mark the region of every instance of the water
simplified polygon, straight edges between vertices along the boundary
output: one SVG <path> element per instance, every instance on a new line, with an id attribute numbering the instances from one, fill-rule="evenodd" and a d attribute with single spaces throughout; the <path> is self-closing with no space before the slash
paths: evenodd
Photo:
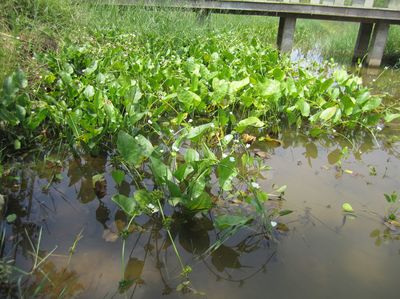
<path id="1" fill-rule="evenodd" d="M 127 177 L 120 187 L 116 186 L 110 174 L 114 163 L 106 157 L 79 157 L 65 156 L 57 161 L 21 162 L 10 175 L 19 177 L 4 179 L 0 193 L 9 195 L 8 214 L 15 213 L 18 217 L 15 223 L 6 225 L 6 238 L 1 254 L 15 259 L 17 267 L 29 270 L 34 262 L 31 241 L 35 246 L 40 239 L 40 256 L 53 252 L 41 265 L 52 281 L 43 288 L 48 297 L 106 298 L 199 298 L 398 298 L 398 270 L 400 266 L 400 235 L 386 226 L 383 219 L 389 206 L 383 193 L 400 192 L 400 125 L 395 123 L 384 129 L 377 137 L 378 143 L 367 132 L 347 139 L 328 136 L 318 140 L 313 140 L 299 133 L 287 131 L 281 133 L 282 147 L 260 143 L 253 144 L 251 150 L 268 154 L 265 163 L 273 167 L 259 183 L 264 190 L 271 190 L 273 185 L 288 185 L 284 200 L 269 203 L 295 212 L 282 218 L 272 240 L 268 240 L 250 229 L 241 231 L 210 255 L 205 256 L 206 249 L 215 242 L 217 235 L 208 214 L 190 219 L 177 212 L 172 215 L 175 221 L 171 230 L 183 259 L 194 270 L 190 275 L 194 288 L 205 295 L 177 292 L 176 287 L 181 281 L 179 264 L 159 218 L 140 217 L 137 221 L 144 229 L 136 228 L 126 241 L 124 271 L 121 265 L 121 240 L 117 235 L 127 223 L 126 217 L 109 198 L 116 193 L 128 195 L 134 193 L 134 185 Z M 28 298 L 43 280 L 43 276 L 37 273 L 22 285 Z M 92 176 L 104 172 L 107 185 L 94 191 Z M 355 209 L 355 216 L 345 215 L 341 207 L 347 201 Z M 337 163 L 342 149 L 347 146 L 350 150 L 348 158 L 343 160 L 340 168 Z M 122 276 L 126 279 L 134 280 L 133 284 L 118 288 Z M 69 258 L 70 249 L 76 240 L 74 254 Z M 376 90 L 381 87 L 379 79 L 373 83 Z"/>

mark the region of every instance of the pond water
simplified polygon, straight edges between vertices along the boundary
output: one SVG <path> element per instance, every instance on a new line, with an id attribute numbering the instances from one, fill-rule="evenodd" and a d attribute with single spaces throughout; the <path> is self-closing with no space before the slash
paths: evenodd
<path id="1" fill-rule="evenodd" d="M 77 158 L 69 156 L 62 160 L 20 164 L 17 178 L 3 181 L 0 194 L 8 194 L 8 214 L 14 213 L 18 216 L 16 222 L 6 226 L 6 239 L 1 253 L 11 255 L 21 269 L 29 269 L 35 261 L 30 251 L 40 241 L 40 256 L 53 252 L 42 264 L 51 282 L 44 287 L 49 297 L 108 298 L 198 298 L 399 298 L 398 275 L 400 267 L 400 233 L 385 225 L 383 220 L 389 206 L 383 194 L 400 190 L 400 126 L 397 122 L 382 130 L 377 137 L 378 144 L 368 133 L 356 135 L 348 139 L 328 137 L 314 140 L 293 131 L 282 132 L 279 138 L 283 142 L 280 146 L 257 142 L 250 148 L 255 152 L 262 151 L 266 163 L 272 167 L 259 182 L 262 189 L 271 190 L 273 184 L 289 186 L 283 199 L 271 203 L 295 211 L 283 218 L 275 230 L 273 239 L 268 240 L 251 229 L 241 231 L 208 256 L 204 254 L 217 237 L 209 214 L 188 219 L 178 213 L 174 213 L 175 224 L 171 229 L 184 262 L 192 267 L 191 280 L 196 290 L 205 294 L 176 292 L 176 287 L 181 281 L 179 264 L 159 218 L 140 217 L 137 221 L 144 227 L 133 232 L 126 241 L 124 271 L 121 266 L 121 240 L 117 234 L 126 224 L 127 218 L 110 199 L 116 193 L 129 195 L 135 191 L 128 178 L 118 188 L 111 177 L 112 162 L 105 157 L 82 156 Z M 41 274 L 35 274 L 23 287 L 32 293 L 44 278 Z M 106 186 L 100 190 L 94 190 L 92 176 L 105 172 Z M 347 201 L 354 209 L 354 215 L 343 213 L 342 206 Z M 122 276 L 135 282 L 120 289 L 119 282 Z M 349 147 L 349 156 L 338 164 L 343 147 Z M 377 79 L 375 89 L 381 88 Z M 69 256 L 71 245 L 75 251 Z"/>

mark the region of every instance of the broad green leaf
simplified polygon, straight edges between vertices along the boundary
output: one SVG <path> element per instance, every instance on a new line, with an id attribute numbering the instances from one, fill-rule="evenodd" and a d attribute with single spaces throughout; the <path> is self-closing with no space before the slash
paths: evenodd
<path id="1" fill-rule="evenodd" d="M 191 211 L 202 211 L 211 209 L 212 205 L 212 200 L 209 194 L 205 192 L 203 192 L 197 198 L 193 199 L 189 199 L 185 200 L 182 202 L 185 208 Z"/>
<path id="2" fill-rule="evenodd" d="M 310 106 L 304 99 L 300 99 L 302 100 L 297 101 L 296 105 L 297 107 L 300 111 L 303 117 L 308 117 L 310 113 Z"/>
<path id="3" fill-rule="evenodd" d="M 112 201 L 113 201 L 129 216 L 134 217 L 140 214 L 139 207 L 139 206 L 135 199 L 131 197 L 127 197 L 121 194 L 117 194 L 112 197 Z"/>
<path id="4" fill-rule="evenodd" d="M 152 172 L 156 179 L 156 180 L 159 184 L 166 183 L 166 181 L 173 181 L 173 176 L 171 170 L 159 159 L 151 155 L 150 159 Z"/>
<path id="5" fill-rule="evenodd" d="M 186 162 L 191 163 L 189 162 L 199 161 L 200 157 L 199 153 L 196 150 L 192 149 L 187 149 L 184 155 L 184 158 Z"/>
<path id="6" fill-rule="evenodd" d="M 332 107 L 325 109 L 320 115 L 320 119 L 325 120 L 323 121 L 327 121 L 333 117 L 337 110 L 337 107 Z"/>
<path id="7" fill-rule="evenodd" d="M 183 89 L 179 89 L 177 93 L 178 99 L 186 108 L 186 109 L 190 109 L 197 106 L 201 103 L 201 98 L 196 94 L 188 90 Z"/>
<path id="8" fill-rule="evenodd" d="M 385 122 L 390 122 L 398 118 L 400 118 L 400 113 L 393 114 L 391 113 L 387 113 L 384 118 Z"/>
<path id="9" fill-rule="evenodd" d="M 234 81 L 230 82 L 229 87 L 229 92 L 230 94 L 234 94 L 241 90 L 242 89 L 250 83 L 249 77 L 246 77 L 245 79 L 238 81 Z"/>
<path id="10" fill-rule="evenodd" d="M 214 221 L 214 226 L 220 230 L 230 229 L 228 228 L 244 226 L 248 224 L 253 220 L 252 218 L 240 215 L 222 215 L 215 218 L 215 223 Z"/>
<path id="11" fill-rule="evenodd" d="M 262 122 L 259 118 L 255 117 L 249 117 L 247 118 L 242 120 L 237 124 L 236 129 L 237 132 L 242 133 L 248 126 L 257 127 L 257 128 L 262 127 L 264 126 L 264 122 Z"/>
<path id="12" fill-rule="evenodd" d="M 146 159 L 151 155 L 154 149 L 151 143 L 144 136 L 140 135 L 133 137 L 125 132 L 121 130 L 118 135 L 117 143 L 117 147 L 123 159 L 129 163 L 135 166 L 139 165 Z"/>
<path id="13" fill-rule="evenodd" d="M 344 203 L 342 206 L 343 211 L 351 213 L 355 211 L 353 209 L 352 206 L 348 203 Z"/>
<path id="14" fill-rule="evenodd" d="M 363 105 L 362 110 L 364 112 L 373 110 L 380 106 L 382 99 L 381 98 L 373 97 L 372 97 Z"/>
<path id="15" fill-rule="evenodd" d="M 117 185 L 120 185 L 124 179 L 125 175 L 125 173 L 121 170 L 113 170 L 111 174 L 113 178 Z"/>
<path id="16" fill-rule="evenodd" d="M 86 97 L 87 98 L 89 99 L 93 97 L 95 93 L 94 87 L 92 85 L 88 85 L 85 89 L 83 93 Z"/>
<path id="17" fill-rule="evenodd" d="M 96 71 L 96 70 L 98 66 L 98 62 L 96 59 L 89 67 L 84 70 L 85 75 L 89 75 Z"/>
<path id="18" fill-rule="evenodd" d="M 186 136 L 186 138 L 190 139 L 194 139 L 194 138 L 198 137 L 204 133 L 207 129 L 215 127 L 213 123 L 208 123 L 199 126 L 190 128 L 188 133 Z"/>
<path id="19" fill-rule="evenodd" d="M 219 184 L 222 190 L 227 191 L 231 190 L 232 188 L 232 180 L 236 177 L 238 173 L 236 169 L 236 165 L 235 160 L 233 157 L 227 157 L 220 161 L 218 165 L 217 170 L 217 174 L 219 182 Z"/>
<path id="20" fill-rule="evenodd" d="M 275 80 L 271 79 L 267 79 L 267 80 L 259 85 L 258 88 L 261 96 L 266 97 L 273 96 L 271 95 L 276 95 L 280 94 L 281 89 L 281 85 L 280 81 Z"/>

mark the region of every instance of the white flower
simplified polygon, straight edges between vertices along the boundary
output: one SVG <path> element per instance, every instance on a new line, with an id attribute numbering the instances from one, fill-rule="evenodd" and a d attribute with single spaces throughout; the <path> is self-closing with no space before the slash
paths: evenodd
<path id="1" fill-rule="evenodd" d="M 256 189 L 259 189 L 260 187 L 260 185 L 256 182 L 251 182 L 251 186 Z"/>
<path id="2" fill-rule="evenodd" d="M 173 134 L 174 134 L 174 130 L 172 129 L 170 129 L 169 132 Z"/>
<path id="3" fill-rule="evenodd" d="M 179 148 L 174 145 L 173 144 L 172 149 L 173 151 L 178 152 L 179 150 Z"/>
<path id="4" fill-rule="evenodd" d="M 214 123 L 211 123 L 211 128 L 214 128 L 215 127 Z"/>
<path id="5" fill-rule="evenodd" d="M 234 139 L 233 142 L 235 143 L 239 143 L 239 140 L 238 139 Z"/>
<path id="6" fill-rule="evenodd" d="M 153 210 L 155 209 L 155 206 L 154 205 L 150 203 L 149 205 L 148 203 L 148 207 Z"/>
<path id="7" fill-rule="evenodd" d="M 226 158 L 227 156 L 227 154 L 226 153 L 222 153 L 222 158 Z"/>
<path id="8" fill-rule="evenodd" d="M 160 153 L 164 153 L 164 150 L 162 149 L 159 150 Z"/>
<path id="9" fill-rule="evenodd" d="M 150 125 L 154 123 L 149 119 L 147 122 L 149 123 L 147 124 L 151 124 Z"/>
<path id="10" fill-rule="evenodd" d="M 188 122 L 188 123 L 192 123 L 193 121 L 193 119 L 189 119 Z"/>
<path id="11" fill-rule="evenodd" d="M 228 113 L 231 115 L 233 115 L 233 112 L 231 111 Z"/>
<path id="12" fill-rule="evenodd" d="M 235 162 L 235 158 L 233 157 L 231 157 L 229 158 L 230 162 Z"/>
<path id="13" fill-rule="evenodd" d="M 139 139 L 137 135 L 136 137 L 133 138 L 136 140 L 138 140 Z"/>
<path id="14" fill-rule="evenodd" d="M 276 227 L 277 226 L 277 222 L 273 221 L 270 222 L 272 227 Z"/>
<path id="15" fill-rule="evenodd" d="M 246 144 L 245 146 L 246 148 L 250 148 L 250 144 Z"/>

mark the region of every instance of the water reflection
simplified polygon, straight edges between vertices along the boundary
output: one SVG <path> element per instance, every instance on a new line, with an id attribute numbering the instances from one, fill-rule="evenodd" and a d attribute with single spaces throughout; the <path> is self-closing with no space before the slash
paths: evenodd
<path id="1" fill-rule="evenodd" d="M 288 184 L 287 202 L 279 201 L 274 203 L 295 211 L 288 219 L 286 224 L 279 224 L 278 230 L 286 236 L 279 235 L 272 241 L 251 230 L 244 230 L 209 254 L 207 250 L 219 238 L 212 222 L 213 213 L 188 217 L 177 211 L 168 213 L 174 219 L 171 232 L 185 262 L 193 267 L 193 284 L 210 298 L 219 298 L 223 292 L 233 298 L 261 298 L 267 288 L 284 285 L 276 281 L 275 277 L 290 278 L 291 267 L 301 273 L 303 265 L 300 259 L 315 262 L 313 251 L 315 245 L 327 256 L 334 255 L 332 247 L 344 254 L 353 247 L 360 248 L 368 255 L 373 255 L 380 263 L 397 265 L 385 251 L 398 247 L 399 235 L 384 227 L 380 217 L 384 212 L 383 192 L 390 192 L 398 186 L 400 164 L 398 126 L 394 125 L 380 132 L 377 145 L 371 134 L 356 134 L 349 139 L 339 136 L 323 136 L 317 140 L 290 130 L 284 131 L 278 137 L 282 142 L 281 146 L 269 146 L 265 143 L 254 143 L 255 153 L 268 161 L 274 169 L 262 184 Z M 42 268 L 51 280 L 43 289 L 51 298 L 63 294 L 67 297 L 97 298 L 124 295 L 142 298 L 156 298 L 161 294 L 173 298 L 177 296 L 176 287 L 181 281 L 179 266 L 166 233 L 162 228 L 160 217 L 139 217 L 136 224 L 130 227 L 131 234 L 127 242 L 126 257 L 121 267 L 121 241 L 119 234 L 127 224 L 128 218 L 111 202 L 110 197 L 117 192 L 130 196 L 135 189 L 127 176 L 118 187 L 111 178 L 112 162 L 106 157 L 81 156 L 47 159 L 41 163 L 16 164 L 2 180 L 1 194 L 6 195 L 5 214 L 17 214 L 15 223 L 6 225 L 6 240 L 0 255 L 14 257 L 19 268 L 29 269 L 34 262 L 31 243 L 37 244 L 41 227 L 43 231 L 41 246 L 44 255 L 57 245 L 56 257 L 45 261 Z M 342 159 L 343 167 L 364 175 L 337 179 L 331 173 L 320 169 L 337 165 Z M 340 209 L 343 200 L 352 202 L 358 217 L 351 221 Z M 26 282 L 32 291 L 44 280 L 43 273 L 37 273 Z M 78 243 L 70 264 L 66 262 L 70 247 L 83 228 L 83 237 Z M 318 263 L 329 270 L 333 266 L 322 258 Z M 370 164 L 376 168 L 377 175 L 372 176 L 368 173 Z M 94 183 L 93 176 L 104 173 L 104 179 Z M 383 295 L 392 284 L 390 280 L 381 290 Z M 362 286 L 364 280 L 360 273 L 354 273 Z M 343 159 L 344 148 L 349 150 L 350 156 Z M 318 240 L 323 240 L 329 245 L 320 245 Z M 292 266 L 287 264 L 286 260 L 295 261 Z M 378 271 L 371 265 L 368 271 Z M 338 273 L 344 269 L 335 269 Z"/>

